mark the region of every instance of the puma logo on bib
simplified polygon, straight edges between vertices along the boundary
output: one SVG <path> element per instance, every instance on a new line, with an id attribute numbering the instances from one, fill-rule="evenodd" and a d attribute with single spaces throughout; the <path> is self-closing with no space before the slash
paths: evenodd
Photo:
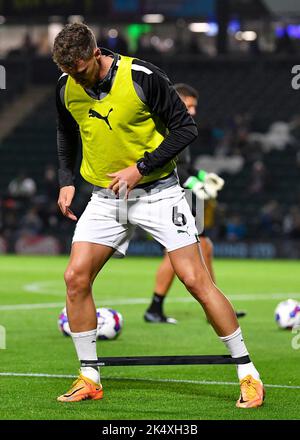
<path id="1" fill-rule="evenodd" d="M 111 108 L 106 116 L 101 115 L 101 114 L 94 110 L 93 109 L 89 109 L 89 117 L 95 117 L 101 120 L 105 120 L 104 121 L 108 126 L 111 131 L 112 129 L 108 119 L 109 115 L 113 109 L 114 108 Z"/>

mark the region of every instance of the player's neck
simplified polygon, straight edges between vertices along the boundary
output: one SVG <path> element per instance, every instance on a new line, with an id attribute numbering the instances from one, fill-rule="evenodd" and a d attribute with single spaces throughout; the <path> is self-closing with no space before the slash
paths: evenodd
<path id="1" fill-rule="evenodd" d="M 99 80 L 102 81 L 107 75 L 112 65 L 114 60 L 112 57 L 104 55 L 102 55 L 101 60 L 101 62 L 99 74 Z"/>

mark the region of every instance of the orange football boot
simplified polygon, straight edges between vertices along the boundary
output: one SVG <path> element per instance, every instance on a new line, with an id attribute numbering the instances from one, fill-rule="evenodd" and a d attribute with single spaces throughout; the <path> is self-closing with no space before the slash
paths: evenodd
<path id="1" fill-rule="evenodd" d="M 240 397 L 235 405 L 239 408 L 254 408 L 258 407 L 262 405 L 265 397 L 265 391 L 262 382 L 259 380 L 254 379 L 251 375 L 248 375 L 240 381 L 241 393 Z"/>
<path id="2" fill-rule="evenodd" d="M 102 385 L 94 382 L 90 379 L 80 374 L 79 376 L 73 383 L 70 390 L 65 394 L 58 397 L 57 400 L 61 402 L 76 402 L 84 400 L 98 400 L 103 398 L 103 392 Z"/>

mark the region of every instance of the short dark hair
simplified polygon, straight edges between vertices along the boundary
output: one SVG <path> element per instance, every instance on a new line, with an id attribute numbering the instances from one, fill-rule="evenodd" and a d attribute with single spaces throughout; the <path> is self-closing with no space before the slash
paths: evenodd
<path id="1" fill-rule="evenodd" d="M 70 68 L 74 68 L 79 60 L 87 60 L 92 57 L 94 50 L 97 46 L 96 38 L 92 30 L 86 25 L 82 23 L 73 23 L 65 26 L 58 34 L 55 39 L 53 49 L 53 60 L 59 67 Z"/>
<path id="2" fill-rule="evenodd" d="M 193 97 L 197 99 L 198 99 L 199 95 L 195 88 L 187 84 L 183 83 L 178 83 L 173 86 L 178 94 L 185 97 Z"/>

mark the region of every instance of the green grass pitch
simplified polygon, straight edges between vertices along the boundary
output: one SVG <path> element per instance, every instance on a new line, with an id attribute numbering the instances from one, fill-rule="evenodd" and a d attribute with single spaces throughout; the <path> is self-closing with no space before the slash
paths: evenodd
<path id="1" fill-rule="evenodd" d="M 240 391 L 234 366 L 164 366 L 142 367 L 102 367 L 101 372 L 105 398 L 101 401 L 91 401 L 69 404 L 58 403 L 55 398 L 68 389 L 72 381 L 68 376 L 76 375 L 79 367 L 71 339 L 61 335 L 57 326 L 58 315 L 63 306 L 65 293 L 63 275 L 68 257 L 29 257 L 1 256 L 0 261 L 0 324 L 6 329 L 6 349 L 0 349 L 0 419 L 55 419 L 142 420 L 267 419 L 299 419 L 300 391 L 299 362 L 300 358 L 300 335 L 277 329 L 274 320 L 274 310 L 277 303 L 286 298 L 300 299 L 300 278 L 299 263 L 295 261 L 252 261 L 216 260 L 215 267 L 218 283 L 237 309 L 247 310 L 247 316 L 240 321 L 248 349 L 266 385 L 266 402 L 262 408 L 251 410 L 242 410 L 234 407 Z M 165 305 L 167 314 L 180 320 L 178 325 L 148 324 L 143 321 L 143 314 L 152 294 L 155 272 L 160 259 L 128 258 L 124 260 L 112 259 L 95 281 L 94 294 L 97 306 L 111 306 L 122 313 L 125 323 L 122 333 L 116 341 L 98 341 L 98 355 L 109 356 L 215 354 L 226 354 L 226 350 L 207 323 L 201 308 L 176 279 Z M 292 348 L 293 337 L 295 347 L 299 349 Z"/>

